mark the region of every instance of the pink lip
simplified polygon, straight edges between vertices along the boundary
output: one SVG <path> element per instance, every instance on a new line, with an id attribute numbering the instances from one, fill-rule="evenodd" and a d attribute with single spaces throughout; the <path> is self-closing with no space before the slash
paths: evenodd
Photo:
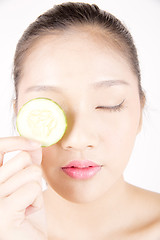
<path id="1" fill-rule="evenodd" d="M 71 161 L 70 163 L 63 167 L 62 168 L 63 171 L 68 175 L 73 178 L 78 179 L 87 179 L 93 176 L 101 169 L 101 165 L 99 165 L 91 161 L 85 160 L 80 160 L 82 161 L 74 160 L 76 161 Z"/>

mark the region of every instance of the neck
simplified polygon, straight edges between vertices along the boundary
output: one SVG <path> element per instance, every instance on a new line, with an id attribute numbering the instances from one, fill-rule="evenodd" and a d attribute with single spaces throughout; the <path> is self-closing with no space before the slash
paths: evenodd
<path id="1" fill-rule="evenodd" d="M 110 234 L 114 233 L 121 234 L 122 229 L 124 229 L 125 224 L 124 220 L 129 219 L 128 213 L 128 209 L 127 205 L 131 202 L 131 196 L 129 200 L 128 184 L 124 182 L 123 177 L 120 177 L 110 189 L 100 198 L 92 202 L 80 204 L 73 203 L 66 200 L 61 197 L 56 193 L 50 187 L 44 192 L 44 196 L 46 212 L 49 225 L 48 226 L 48 231 L 51 236 L 57 233 L 58 235 L 63 228 L 68 230 L 60 237 L 64 238 L 76 239 L 84 239 L 84 236 L 90 236 L 86 239 L 104 239 L 104 236 L 109 236 L 110 240 Z M 73 238 L 67 237 L 72 235 Z M 79 237 L 77 238 L 77 231 Z M 53 226 L 55 227 L 53 232 Z"/>

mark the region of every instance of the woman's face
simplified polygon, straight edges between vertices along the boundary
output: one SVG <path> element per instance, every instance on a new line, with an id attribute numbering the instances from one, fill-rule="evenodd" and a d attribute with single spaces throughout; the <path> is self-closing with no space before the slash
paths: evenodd
<path id="1" fill-rule="evenodd" d="M 115 50 L 107 47 L 103 41 L 84 32 L 76 32 L 76 34 L 72 33 L 63 35 L 59 35 L 46 36 L 40 39 L 30 50 L 25 60 L 23 68 L 23 75 L 18 88 L 18 111 L 28 100 L 38 97 L 46 97 L 51 99 L 59 104 L 66 114 L 68 125 L 67 129 L 62 139 L 54 145 L 49 147 L 43 148 L 43 156 L 42 167 L 45 178 L 48 183 L 58 194 L 67 199 L 74 202 L 86 202 L 93 201 L 107 192 L 122 175 L 130 157 L 136 136 L 140 129 L 141 115 L 141 109 L 139 97 L 137 79 L 126 60 Z M 89 160 L 101 166 L 100 170 L 93 176 L 87 179 L 76 179 L 67 175 L 61 168 L 73 160 Z M 37 86 L 46 86 L 41 88 Z M 108 107 L 118 106 L 113 108 Z"/>

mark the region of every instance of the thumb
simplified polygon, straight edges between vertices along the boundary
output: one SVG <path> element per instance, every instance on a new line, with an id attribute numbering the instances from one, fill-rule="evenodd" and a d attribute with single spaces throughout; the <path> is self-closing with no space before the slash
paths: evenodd
<path id="1" fill-rule="evenodd" d="M 40 165 L 42 161 L 42 148 L 40 148 L 33 150 L 32 151 L 30 150 L 26 152 L 30 152 L 29 153 L 34 164 L 36 164 Z"/>

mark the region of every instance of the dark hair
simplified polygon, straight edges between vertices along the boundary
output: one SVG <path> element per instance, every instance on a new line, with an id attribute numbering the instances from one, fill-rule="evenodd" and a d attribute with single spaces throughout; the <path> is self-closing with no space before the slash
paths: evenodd
<path id="1" fill-rule="evenodd" d="M 138 80 L 139 92 L 140 99 L 143 106 L 145 101 L 145 96 L 142 90 L 141 83 L 140 69 L 139 64 L 136 47 L 135 47 L 132 36 L 124 25 L 116 17 L 106 11 L 99 9 L 98 5 L 79 2 L 66 2 L 66 3 L 55 5 L 49 10 L 43 14 L 38 17 L 25 31 L 18 43 L 15 54 L 13 71 L 15 91 L 16 95 L 16 101 L 18 98 L 18 84 L 21 78 L 22 74 L 23 65 L 27 52 L 31 47 L 36 40 L 45 35 L 57 33 L 61 33 L 73 27 L 89 25 L 98 28 L 100 37 L 103 30 L 103 35 L 106 40 L 111 43 L 112 46 L 117 48 L 122 55 L 129 61 L 131 69 L 136 75 Z"/>

